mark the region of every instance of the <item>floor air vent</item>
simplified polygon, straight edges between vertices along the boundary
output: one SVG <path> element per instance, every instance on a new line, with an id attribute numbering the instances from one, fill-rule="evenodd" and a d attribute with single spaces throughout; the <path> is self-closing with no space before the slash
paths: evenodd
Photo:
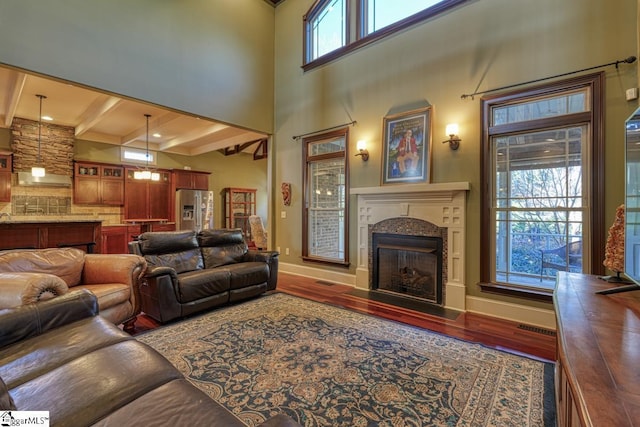
<path id="1" fill-rule="evenodd" d="M 318 280 L 314 283 L 321 285 L 328 286 L 333 286 L 334 284 L 329 282 Z"/>
<path id="2" fill-rule="evenodd" d="M 552 336 L 556 336 L 556 332 L 555 331 L 542 328 L 523 324 L 519 324 L 517 329 L 521 329 L 541 334 Z"/>

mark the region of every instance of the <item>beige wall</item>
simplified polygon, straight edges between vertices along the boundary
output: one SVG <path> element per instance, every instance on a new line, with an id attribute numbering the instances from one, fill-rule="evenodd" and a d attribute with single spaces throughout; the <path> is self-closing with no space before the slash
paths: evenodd
<path id="1" fill-rule="evenodd" d="M 292 182 L 293 204 L 285 208 L 278 199 L 275 211 L 286 210 L 286 220 L 276 215 L 276 245 L 291 248 L 291 256 L 281 255 L 281 262 L 304 265 L 301 259 L 301 147 L 291 136 L 357 120 L 357 125 L 350 129 L 350 148 L 354 154 L 357 139 L 365 139 L 369 141 L 370 160 L 366 163 L 350 155 L 351 187 L 380 185 L 382 119 L 388 112 L 405 110 L 417 104 L 428 103 L 434 107 L 432 183 L 469 181 L 466 276 L 469 294 L 478 296 L 480 237 L 480 98 L 462 100 L 461 94 L 495 88 L 586 68 L 628 57 L 637 53 L 637 0 L 540 0 L 532 1 L 490 0 L 472 1 L 442 16 L 421 24 L 306 73 L 300 68 L 302 55 L 301 18 L 315 1 L 311 0 L 287 0 L 276 8 L 275 143 L 275 182 Z M 612 223 L 616 206 L 623 201 L 623 122 L 637 104 L 624 100 L 624 90 L 637 84 L 637 67 L 623 65 L 617 70 L 613 67 L 606 68 L 606 222 Z M 444 128 L 450 122 L 460 123 L 461 148 L 454 152 L 440 142 L 445 139 Z M 356 257 L 355 197 L 352 197 L 350 247 L 351 268 L 347 271 L 336 267 L 335 272 L 354 273 Z"/>
<path id="2" fill-rule="evenodd" d="M 197 0 L 164 1 L 152 0 L 120 0 L 98 1 L 75 0 L 53 1 L 29 0 L 3 0 L 0 4 L 0 63 L 55 77 L 244 127 L 270 133 L 273 126 L 274 8 L 262 0 L 233 0 L 219 1 Z"/>

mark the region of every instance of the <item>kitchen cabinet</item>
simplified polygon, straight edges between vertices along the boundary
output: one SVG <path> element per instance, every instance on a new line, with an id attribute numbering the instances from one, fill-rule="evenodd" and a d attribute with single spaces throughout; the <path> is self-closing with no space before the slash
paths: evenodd
<path id="1" fill-rule="evenodd" d="M 95 163 L 76 162 L 74 170 L 74 203 L 79 204 L 116 205 L 120 206 L 124 204 L 124 168 L 120 166 Z"/>
<path id="2" fill-rule="evenodd" d="M 247 242 L 253 241 L 251 234 L 249 222 L 249 216 L 256 214 L 256 189 L 240 188 L 224 188 L 225 223 L 227 228 L 241 228 Z"/>
<path id="3" fill-rule="evenodd" d="M 0 151 L 0 202 L 11 202 L 11 184 L 12 162 L 12 154 L 8 152 Z"/>
<path id="4" fill-rule="evenodd" d="M 186 189 L 203 190 L 207 191 L 208 187 L 209 177 L 210 173 L 206 172 L 195 171 L 185 170 L 174 170 L 174 180 L 176 189 Z"/>
<path id="5" fill-rule="evenodd" d="M 160 181 L 142 180 L 134 179 L 134 173 L 138 168 L 126 168 L 125 173 L 125 201 L 124 214 L 125 220 L 130 221 L 144 222 L 147 220 L 154 220 L 169 221 L 174 218 L 174 200 L 172 193 L 171 171 L 156 170 L 160 175 Z"/>
<path id="6" fill-rule="evenodd" d="M 131 241 L 135 240 L 141 232 L 142 227 L 138 224 L 134 224 L 130 225 L 126 224 L 120 224 L 118 225 L 102 226 L 102 253 L 117 254 L 124 254 L 129 253 L 128 244 Z"/>

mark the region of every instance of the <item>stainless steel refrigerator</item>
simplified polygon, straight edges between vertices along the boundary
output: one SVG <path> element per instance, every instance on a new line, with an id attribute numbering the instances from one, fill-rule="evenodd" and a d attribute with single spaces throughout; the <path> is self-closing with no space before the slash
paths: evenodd
<path id="1" fill-rule="evenodd" d="M 213 191 L 189 190 L 182 189 L 176 191 L 176 230 L 192 230 L 199 231 L 213 228 L 213 202 Z"/>

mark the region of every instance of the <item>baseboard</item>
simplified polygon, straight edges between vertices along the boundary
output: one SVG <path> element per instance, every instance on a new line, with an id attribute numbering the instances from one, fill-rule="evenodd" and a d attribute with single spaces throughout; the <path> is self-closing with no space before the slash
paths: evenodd
<path id="1" fill-rule="evenodd" d="M 471 296 L 466 296 L 466 308 L 468 312 L 494 317 L 523 324 L 537 326 L 551 330 L 556 330 L 556 325 L 555 314 L 553 310 L 544 309 L 483 298 Z"/>
<path id="2" fill-rule="evenodd" d="M 356 280 L 355 275 L 344 273 L 336 272 L 324 269 L 279 262 L 279 270 L 285 273 L 295 275 L 312 278 L 338 284 L 341 284 L 355 287 Z"/>
<path id="3" fill-rule="evenodd" d="M 477 297 L 467 295 L 465 298 L 465 305 L 466 311 L 528 325 L 536 326 L 551 330 L 556 330 L 556 324 L 554 311 Z M 285 273 L 295 275 L 306 277 L 338 284 L 341 284 L 355 287 L 356 281 L 355 275 L 331 271 L 326 269 L 279 262 L 279 270 Z"/>

